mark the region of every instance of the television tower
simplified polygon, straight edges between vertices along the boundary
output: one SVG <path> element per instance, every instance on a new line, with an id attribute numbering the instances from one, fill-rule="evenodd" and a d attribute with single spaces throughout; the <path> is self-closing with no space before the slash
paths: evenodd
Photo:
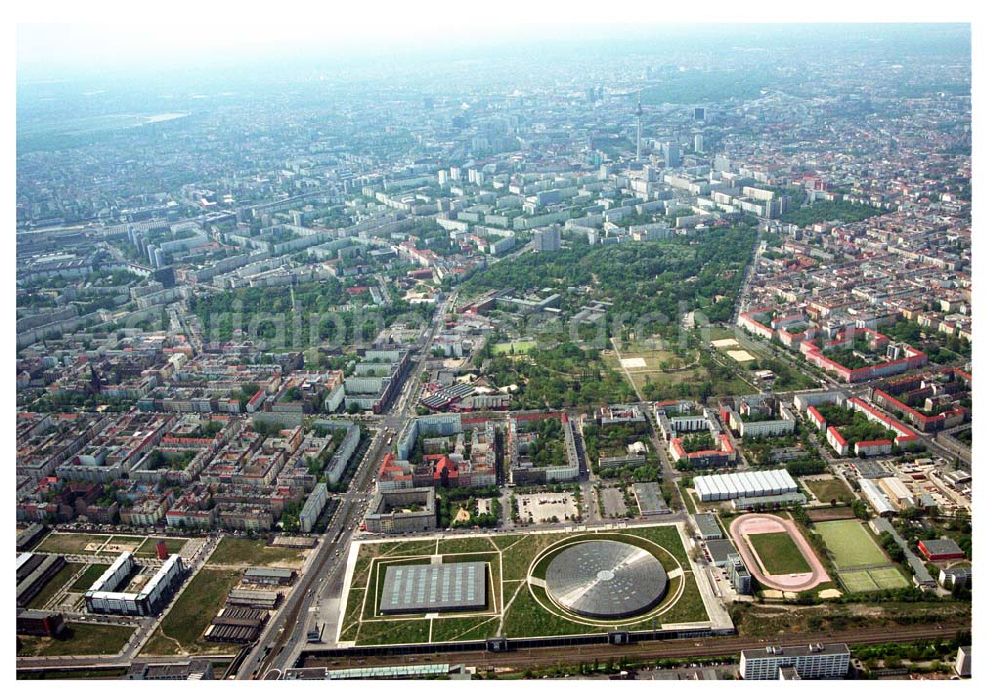
<path id="1" fill-rule="evenodd" d="M 642 122 L 641 87 L 638 92 L 638 99 L 635 114 L 637 119 L 636 132 L 636 157 L 637 161 L 641 161 L 642 155 L 642 145 L 641 141 L 642 135 Z"/>

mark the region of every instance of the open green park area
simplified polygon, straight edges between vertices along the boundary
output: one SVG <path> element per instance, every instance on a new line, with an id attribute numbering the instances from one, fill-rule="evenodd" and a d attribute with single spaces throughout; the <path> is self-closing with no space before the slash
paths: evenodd
<path id="1" fill-rule="evenodd" d="M 221 540 L 208 562 L 213 565 L 250 566 L 270 566 L 300 568 L 307 551 L 278 546 L 269 546 L 266 541 L 226 536 Z"/>
<path id="2" fill-rule="evenodd" d="M 732 361 L 719 360 L 706 351 L 700 351 L 693 354 L 692 360 L 681 369 L 668 371 L 660 374 L 643 376 L 641 380 L 636 380 L 636 385 L 645 400 L 667 400 L 693 398 L 704 401 L 710 396 L 739 395 L 757 390 L 743 375 L 743 370 Z"/>
<path id="3" fill-rule="evenodd" d="M 79 533 L 68 533 L 52 532 L 36 548 L 36 552 L 47 553 L 76 554 L 96 553 L 96 549 L 104 544 L 111 538 L 107 535 Z"/>
<path id="4" fill-rule="evenodd" d="M 82 573 L 74 582 L 69 589 L 74 592 L 86 592 L 95 581 L 107 570 L 108 566 L 104 564 L 91 564 L 84 569 Z"/>
<path id="5" fill-rule="evenodd" d="M 841 201 L 819 201 L 808 206 L 804 206 L 782 215 L 782 220 L 800 226 L 807 226 L 817 223 L 832 221 L 841 221 L 845 223 L 851 223 L 863 220 L 882 213 L 879 209 L 868 205 Z"/>
<path id="6" fill-rule="evenodd" d="M 52 532 L 38 544 L 34 551 L 41 553 L 92 555 L 98 554 L 116 555 L 123 550 L 132 550 L 136 556 L 155 557 L 157 541 L 165 541 L 169 553 L 179 553 L 190 539 L 182 537 L 170 537 L 131 535 L 113 535 L 71 532 Z"/>
<path id="7" fill-rule="evenodd" d="M 17 636 L 17 653 L 18 657 L 43 656 L 68 656 L 117 655 L 135 631 L 135 626 L 79 623 L 73 622 L 68 624 L 63 635 L 58 638 L 23 636 Z"/>
<path id="8" fill-rule="evenodd" d="M 828 503 L 835 501 L 838 503 L 850 503 L 855 499 L 851 491 L 845 483 L 839 478 L 834 477 L 823 479 L 811 479 L 806 482 L 806 486 L 816 497 L 819 501 Z"/>
<path id="9" fill-rule="evenodd" d="M 503 342 L 492 345 L 490 350 L 492 356 L 513 355 L 525 354 L 529 350 L 535 347 L 537 343 L 533 340 L 516 340 L 518 341 Z"/>
<path id="10" fill-rule="evenodd" d="M 770 575 L 778 575 L 806 573 L 812 570 L 791 536 L 784 532 L 753 534 L 748 535 L 749 540 L 762 565 Z"/>
<path id="11" fill-rule="evenodd" d="M 191 580 L 177 599 L 164 619 L 141 651 L 141 655 L 187 655 L 210 652 L 221 649 L 225 652 L 232 651 L 236 647 L 211 643 L 203 639 L 204 632 L 218 610 L 225 606 L 225 601 L 230 590 L 239 580 L 242 574 L 239 569 L 219 569 L 205 567 Z"/>
<path id="12" fill-rule="evenodd" d="M 139 556 L 150 556 L 156 554 L 156 546 L 159 541 L 163 541 L 166 545 L 167 550 L 169 554 L 180 553 L 184 546 L 190 540 L 186 538 L 166 538 L 153 536 L 147 539 L 135 553 Z"/>
<path id="13" fill-rule="evenodd" d="M 494 356 L 490 361 L 488 375 L 495 386 L 517 385 L 519 389 L 512 395 L 512 410 L 553 409 L 578 405 L 591 405 L 603 402 L 625 402 L 634 399 L 634 392 L 621 374 L 606 367 L 602 361 L 600 352 L 595 349 L 582 349 L 570 342 L 563 342 L 550 348 L 535 347 L 522 354 Z"/>
<path id="14" fill-rule="evenodd" d="M 591 247 L 581 237 L 567 236 L 560 251 L 503 260 L 462 283 L 469 295 L 510 288 L 515 294 L 559 292 L 563 311 L 571 317 L 580 304 L 600 299 L 608 304 L 607 319 L 622 323 L 622 332 L 614 331 L 625 346 L 618 349 L 631 361 L 622 366 L 608 344 L 607 328 L 585 325 L 574 326 L 575 335 L 565 327 L 553 331 L 549 349 L 539 345 L 523 354 L 507 355 L 493 351 L 492 362 L 483 368 L 494 385 L 520 387 L 512 399 L 514 410 L 632 400 L 631 377 L 645 400 L 744 393 L 754 388 L 741 379 L 735 367 L 706 364 L 678 348 L 677 325 L 684 313 L 696 311 L 710 322 L 727 322 L 733 311 L 745 268 L 752 258 L 757 232 L 747 225 L 711 229 L 662 241 Z M 577 347 L 575 342 L 589 333 L 598 333 L 587 341 L 588 351 Z M 647 347 L 631 346 L 627 341 L 660 338 Z M 542 333 L 533 330 L 532 336 L 543 342 Z"/>
<path id="15" fill-rule="evenodd" d="M 358 544 L 354 566 L 349 570 L 344 613 L 337 641 L 368 645 L 404 644 L 469 640 L 480 640 L 499 635 L 515 638 L 606 632 L 612 629 L 659 629 L 664 625 L 708 621 L 708 615 L 696 585 L 677 525 L 583 533 L 562 532 L 423 539 Z M 636 544 L 654 555 L 671 577 L 664 601 L 642 616 L 617 621 L 585 619 L 558 608 L 545 592 L 544 575 L 548 561 L 560 550 L 575 543 L 602 539 Z M 433 555 L 441 562 L 484 561 L 488 564 L 487 609 L 470 612 L 396 615 L 389 617 L 378 613 L 382 585 L 387 566 L 431 563 Z"/>

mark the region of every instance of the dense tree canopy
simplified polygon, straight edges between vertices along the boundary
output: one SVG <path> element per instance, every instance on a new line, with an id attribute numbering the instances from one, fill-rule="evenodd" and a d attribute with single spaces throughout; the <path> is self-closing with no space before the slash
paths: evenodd
<path id="1" fill-rule="evenodd" d="M 494 289 L 511 288 L 519 294 L 549 287 L 565 295 L 572 289 L 590 287 L 592 291 L 578 295 L 580 305 L 596 298 L 612 302 L 612 315 L 629 327 L 641 321 L 644 315 L 654 328 L 657 321 L 648 317 L 657 314 L 662 324 L 673 324 L 685 312 L 699 309 L 713 321 L 725 320 L 731 316 L 744 271 L 752 256 L 756 233 L 751 227 L 707 231 L 662 241 L 592 247 L 577 241 L 556 252 L 528 254 L 496 264 L 464 283 L 468 289 L 478 292 Z"/>

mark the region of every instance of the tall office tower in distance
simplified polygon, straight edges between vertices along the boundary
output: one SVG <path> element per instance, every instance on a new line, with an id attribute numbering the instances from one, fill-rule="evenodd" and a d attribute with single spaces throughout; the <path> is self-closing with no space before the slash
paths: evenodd
<path id="1" fill-rule="evenodd" d="M 695 134 L 693 138 L 694 151 L 699 154 L 704 152 L 703 135 L 701 134 Z"/>
<path id="2" fill-rule="evenodd" d="M 664 146 L 664 153 L 667 167 L 678 167 L 681 163 L 680 146 L 675 142 L 667 142 Z"/>
<path id="3" fill-rule="evenodd" d="M 638 94 L 637 108 L 635 113 L 637 118 L 636 135 L 636 160 L 641 162 L 642 156 L 642 117 L 641 94 L 641 87 Z"/>

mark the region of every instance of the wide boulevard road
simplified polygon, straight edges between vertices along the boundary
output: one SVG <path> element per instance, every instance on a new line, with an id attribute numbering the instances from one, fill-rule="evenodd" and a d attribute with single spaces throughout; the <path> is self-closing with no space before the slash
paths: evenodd
<path id="1" fill-rule="evenodd" d="M 327 529 L 294 590 L 240 665 L 236 679 L 263 678 L 272 668 L 283 669 L 294 664 L 311 616 L 310 609 L 326 596 L 326 591 L 341 579 L 350 540 L 367 506 L 372 490 L 371 483 L 377 467 L 391 439 L 408 416 L 412 415 L 413 405 L 419 394 L 420 380 L 433 339 L 440 331 L 454 296 L 450 296 L 438 309 L 431 324 L 431 330 L 416 355 L 416 361 L 397 401 L 397 407 L 382 419 L 368 449 Z"/>

